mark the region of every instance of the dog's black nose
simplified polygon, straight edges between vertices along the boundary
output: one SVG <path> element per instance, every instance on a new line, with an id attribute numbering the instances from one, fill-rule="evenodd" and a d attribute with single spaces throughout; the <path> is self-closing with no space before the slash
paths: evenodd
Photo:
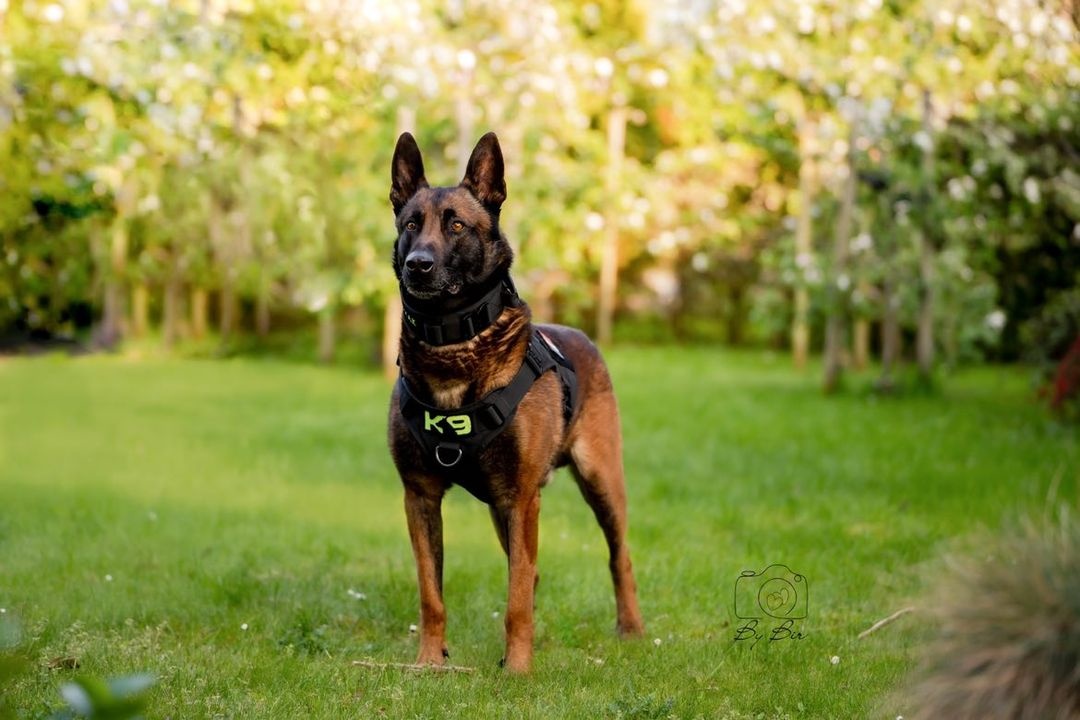
<path id="1" fill-rule="evenodd" d="M 425 251 L 417 250 L 410 253 L 406 259 L 406 268 L 411 271 L 423 273 L 427 273 L 431 271 L 434 265 L 434 259 L 432 255 Z"/>

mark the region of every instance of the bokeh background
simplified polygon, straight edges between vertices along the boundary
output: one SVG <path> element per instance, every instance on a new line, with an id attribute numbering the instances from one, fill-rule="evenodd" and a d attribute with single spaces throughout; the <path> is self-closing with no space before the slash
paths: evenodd
<path id="1" fill-rule="evenodd" d="M 518 254 L 516 278 L 538 317 L 581 325 L 602 340 L 721 342 L 792 349 L 797 365 L 818 348 L 836 365 L 883 357 L 885 386 L 896 361 L 916 358 L 924 376 L 938 363 L 1061 356 L 1063 315 L 1076 314 L 1080 243 L 1080 76 L 1077 4 L 1063 0 L 947 0 L 595 2 L 491 0 L 478 2 L 276 1 L 106 2 L 0 2 L 0 331 L 10 345 L 22 338 L 67 337 L 102 346 L 148 337 L 167 349 L 194 343 L 218 353 L 260 348 L 332 360 L 344 344 L 364 363 L 391 357 L 380 338 L 396 328 L 387 165 L 399 131 L 417 134 L 433 183 L 455 184 L 474 141 L 489 128 L 498 132 L 507 159 L 509 195 L 502 223 Z"/>

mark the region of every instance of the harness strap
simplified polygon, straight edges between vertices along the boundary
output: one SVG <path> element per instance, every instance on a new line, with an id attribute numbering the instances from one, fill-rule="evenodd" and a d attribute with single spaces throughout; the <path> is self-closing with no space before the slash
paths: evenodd
<path id="1" fill-rule="evenodd" d="M 565 424 L 568 428 L 577 405 L 578 385 L 575 371 L 572 363 L 544 333 L 538 330 L 534 332 L 543 340 L 556 363 L 556 371 L 563 387 L 563 411 Z"/>
<path id="2" fill-rule="evenodd" d="M 508 274 L 480 299 L 464 308 L 444 315 L 430 315 L 419 311 L 409 305 L 407 294 L 402 287 L 401 294 L 403 309 L 403 326 L 410 332 L 429 345 L 440 346 L 464 342 L 474 337 L 490 326 L 501 314 L 504 309 L 516 305 L 519 301 L 519 296 Z"/>
<path id="3" fill-rule="evenodd" d="M 424 456 L 441 472 L 450 472 L 453 482 L 462 486 L 481 501 L 491 503 L 487 492 L 469 481 L 470 470 L 474 472 L 478 455 L 510 424 L 520 403 L 538 378 L 550 370 L 556 371 L 563 386 L 563 413 L 566 426 L 570 424 L 576 404 L 577 382 L 572 365 L 544 335 L 534 329 L 522 365 L 508 385 L 493 391 L 479 401 L 457 409 L 438 408 L 419 400 L 403 376 L 399 376 L 398 382 L 400 411 L 412 435 L 421 446 Z"/>

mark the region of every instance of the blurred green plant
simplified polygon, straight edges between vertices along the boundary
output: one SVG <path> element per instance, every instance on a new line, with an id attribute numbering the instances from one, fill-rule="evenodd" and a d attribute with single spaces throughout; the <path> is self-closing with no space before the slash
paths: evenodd
<path id="1" fill-rule="evenodd" d="M 61 695 L 67 704 L 67 708 L 58 711 L 50 716 L 50 720 L 72 720 L 76 718 L 92 718 L 96 720 L 141 720 L 146 701 L 146 692 L 156 681 L 152 674 L 140 673 L 107 680 L 90 677 L 83 677 L 62 685 L 60 691 Z"/>
<path id="2" fill-rule="evenodd" d="M 138 673 L 105 680 L 87 674 L 60 685 L 60 695 L 67 706 L 41 718 L 44 720 L 74 720 L 79 717 L 97 720 L 140 720 L 147 701 L 147 691 L 156 683 L 156 678 L 150 673 Z M 33 665 L 23 646 L 22 632 L 18 622 L 4 614 L 0 619 L 0 720 L 11 720 L 28 717 L 8 703 L 8 690 L 19 677 L 31 671 Z"/>

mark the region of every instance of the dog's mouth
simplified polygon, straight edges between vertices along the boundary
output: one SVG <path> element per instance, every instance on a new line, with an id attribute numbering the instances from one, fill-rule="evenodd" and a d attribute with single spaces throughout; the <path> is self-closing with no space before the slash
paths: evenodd
<path id="1" fill-rule="evenodd" d="M 456 296 L 462 291 L 463 285 L 461 281 L 448 281 L 441 283 L 417 281 L 406 276 L 404 280 L 404 286 L 407 292 L 412 296 L 421 300 L 432 300 L 444 295 Z"/>

